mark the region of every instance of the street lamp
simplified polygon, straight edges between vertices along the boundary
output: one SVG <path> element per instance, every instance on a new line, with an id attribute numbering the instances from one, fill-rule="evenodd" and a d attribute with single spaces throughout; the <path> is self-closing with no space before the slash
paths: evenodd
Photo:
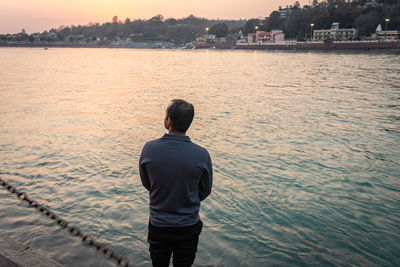
<path id="1" fill-rule="evenodd" d="M 257 40 L 258 38 L 257 37 L 257 33 L 256 34 L 255 40 L 258 44 L 259 46 L 260 44 L 261 43 Z M 259 28 L 259 27 L 257 24 L 255 27 L 254 25 L 255 32 L 257 32 L 257 31 Z"/>
<path id="2" fill-rule="evenodd" d="M 385 28 L 385 32 L 387 30 L 387 26 L 389 21 L 391 20 L 387 18 L 385 20 L 386 23 Z"/>
<path id="3" fill-rule="evenodd" d="M 209 43 L 209 27 L 206 27 L 205 30 L 206 30 L 205 43 L 205 44 Z"/>
<path id="4" fill-rule="evenodd" d="M 312 41 L 313 37 L 313 29 L 314 25 L 312 22 L 310 25 L 311 31 L 310 29 L 311 32 L 310 37 L 310 41 Z"/>

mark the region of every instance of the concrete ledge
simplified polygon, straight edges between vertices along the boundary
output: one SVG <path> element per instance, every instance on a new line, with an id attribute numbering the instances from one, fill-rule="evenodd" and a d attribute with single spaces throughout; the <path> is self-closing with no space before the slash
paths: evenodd
<path id="1" fill-rule="evenodd" d="M 1 255 L 0 256 L 0 267 L 20 267 L 20 265 L 18 265 L 15 263 L 11 261 L 7 258 Z"/>
<path id="2" fill-rule="evenodd" d="M 0 267 L 44 267 L 42 266 L 51 267 L 62 267 L 63 265 L 45 256 L 44 256 L 34 249 L 19 242 L 10 238 L 7 234 L 0 232 Z"/>

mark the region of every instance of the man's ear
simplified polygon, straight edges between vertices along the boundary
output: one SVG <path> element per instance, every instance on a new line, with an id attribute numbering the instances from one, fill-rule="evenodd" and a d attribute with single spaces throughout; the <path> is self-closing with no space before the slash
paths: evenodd
<path id="1" fill-rule="evenodd" d="M 172 127 L 172 120 L 168 117 L 167 120 L 166 127 L 169 131 Z"/>

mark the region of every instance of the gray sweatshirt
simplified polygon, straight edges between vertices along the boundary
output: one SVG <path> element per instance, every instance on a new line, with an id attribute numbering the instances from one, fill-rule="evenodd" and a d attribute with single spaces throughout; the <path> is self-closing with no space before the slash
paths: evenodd
<path id="1" fill-rule="evenodd" d="M 155 226 L 161 227 L 182 226 L 188 226 L 196 224 L 199 220 L 199 215 L 200 201 L 204 200 L 211 192 L 212 184 L 212 165 L 209 153 L 203 148 L 193 143 L 188 136 L 175 135 L 165 134 L 162 138 L 151 141 L 145 144 L 142 151 L 139 162 L 139 168 L 141 180 L 144 187 L 149 191 L 150 201 L 150 222 Z"/>

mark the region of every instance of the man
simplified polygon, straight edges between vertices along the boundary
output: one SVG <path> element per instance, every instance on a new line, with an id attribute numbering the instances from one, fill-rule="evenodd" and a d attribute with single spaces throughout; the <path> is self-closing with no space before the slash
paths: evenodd
<path id="1" fill-rule="evenodd" d="M 166 111 L 164 126 L 170 132 L 161 138 L 146 143 L 142 151 L 139 162 L 140 175 L 143 186 L 149 191 L 150 201 L 150 216 L 148 230 L 148 241 L 150 245 L 149 249 L 153 266 L 169 266 L 171 255 L 173 255 L 173 266 L 191 266 L 194 261 L 200 233 L 203 226 L 199 216 L 200 201 L 204 200 L 211 192 L 212 184 L 212 165 L 209 153 L 203 148 L 193 143 L 186 134 L 194 116 L 194 109 L 193 105 L 183 100 L 176 99 L 171 102 Z"/>

